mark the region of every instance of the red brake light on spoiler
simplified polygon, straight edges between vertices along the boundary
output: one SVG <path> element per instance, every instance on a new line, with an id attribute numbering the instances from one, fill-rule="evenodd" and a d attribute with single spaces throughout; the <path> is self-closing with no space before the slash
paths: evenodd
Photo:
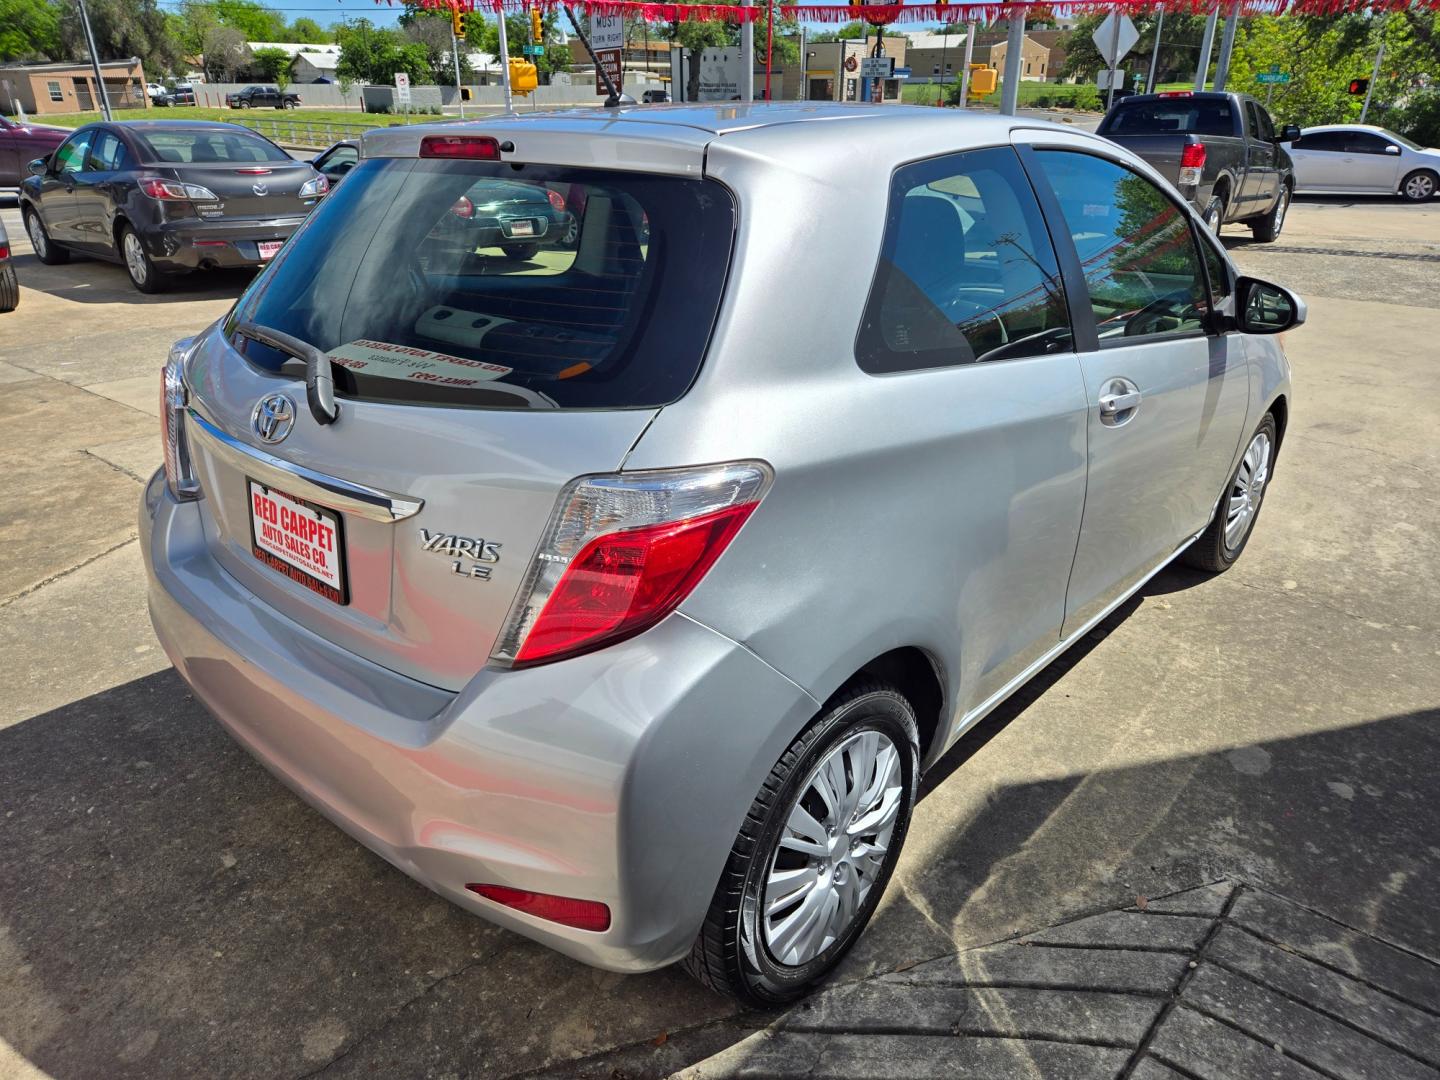
<path id="1" fill-rule="evenodd" d="M 1161 98 L 1180 98 L 1193 96 L 1193 91 L 1168 91 L 1157 94 Z"/>
<path id="2" fill-rule="evenodd" d="M 498 141 L 490 136 L 429 135 L 422 138 L 419 153 L 420 158 L 462 159 L 500 161 L 500 149 Z"/>

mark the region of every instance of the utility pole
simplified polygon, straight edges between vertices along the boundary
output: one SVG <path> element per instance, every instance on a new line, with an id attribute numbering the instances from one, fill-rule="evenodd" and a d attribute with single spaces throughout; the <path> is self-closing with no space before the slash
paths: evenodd
<path id="1" fill-rule="evenodd" d="M 498 25 L 498 43 L 500 54 L 504 106 L 507 113 L 513 111 L 512 97 L 507 38 L 506 19 L 503 6 L 498 6 L 496 10 Z"/>
<path id="2" fill-rule="evenodd" d="M 113 120 L 94 38 L 84 0 L 77 0 L 83 29 L 90 55 L 98 92 L 100 108 L 104 118 L 108 122 Z"/>
<path id="3" fill-rule="evenodd" d="M 1157 21 L 1150 65 L 1146 87 L 1146 94 L 1153 93 L 1156 83 L 1157 65 L 1160 52 L 1162 31 L 1163 31 L 1164 7 L 1163 3 L 1157 7 Z"/>
<path id="4" fill-rule="evenodd" d="M 1213 87 L 1215 91 L 1223 91 L 1227 81 L 1239 19 L 1238 4 L 1232 8 L 1226 19 Z"/>
<path id="5" fill-rule="evenodd" d="M 937 104 L 942 103 L 944 98 L 944 89 L 946 81 L 945 61 L 948 48 L 948 30 L 950 24 L 947 22 L 942 25 L 942 53 L 940 65 L 940 83 L 941 89 Z"/>
<path id="6" fill-rule="evenodd" d="M 960 86 L 959 107 L 963 109 L 967 107 L 974 47 L 974 40 L 977 29 L 977 24 L 976 20 L 970 20 L 967 24 L 963 69 L 960 75 L 961 82 Z"/>
<path id="7" fill-rule="evenodd" d="M 464 99 L 461 84 L 459 57 L 459 40 L 452 29 L 452 58 L 454 66 L 455 83 L 457 92 L 457 100 L 460 118 L 463 119 L 465 115 Z"/>
<path id="8" fill-rule="evenodd" d="M 1378 79 L 1384 52 L 1384 43 L 1383 36 L 1377 50 L 1375 62 L 1372 69 L 1372 75 L 1366 91 L 1365 99 L 1363 103 L 1359 123 L 1365 123 L 1375 85 Z"/>
<path id="9" fill-rule="evenodd" d="M 1005 115 L 1016 115 L 1018 107 L 1018 92 L 1023 70 L 1023 50 L 1025 19 L 1022 13 L 1013 15 L 1009 19 L 1005 73 L 1000 112 Z"/>
<path id="10" fill-rule="evenodd" d="M 754 44 L 754 22 L 747 18 L 742 24 L 741 41 L 741 60 L 740 97 L 743 102 L 754 102 L 753 84 L 753 76 L 755 59 Z M 748 8 L 754 6 L 754 0 L 742 0 L 742 6 Z"/>
<path id="11" fill-rule="evenodd" d="M 1218 15 L 1217 11 L 1211 11 L 1207 18 L 1196 73 L 1194 89 L 1197 93 L 1205 90 Z"/>
<path id="12" fill-rule="evenodd" d="M 1119 32 L 1123 15 L 1118 7 L 1111 12 L 1112 28 L 1110 47 L 1111 62 L 1108 80 L 1108 89 L 1106 103 L 1107 112 L 1113 105 L 1115 91 L 1118 72 L 1119 52 Z"/>
<path id="13" fill-rule="evenodd" d="M 807 37 L 805 28 L 802 24 L 800 31 L 800 41 L 801 73 L 798 100 L 806 100 L 808 96 L 808 64 Z"/>

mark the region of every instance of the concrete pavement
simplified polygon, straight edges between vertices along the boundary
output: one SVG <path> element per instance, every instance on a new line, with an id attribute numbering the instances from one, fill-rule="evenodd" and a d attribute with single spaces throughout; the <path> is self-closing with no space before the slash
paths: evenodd
<path id="1" fill-rule="evenodd" d="M 1238 227 L 1225 233 L 1242 268 L 1298 287 L 1311 303 L 1311 324 L 1287 336 L 1298 396 L 1268 503 L 1243 561 L 1219 579 L 1169 571 L 968 738 L 931 773 L 896 879 L 833 991 L 786 1018 L 740 1013 L 672 971 L 628 979 L 583 968 L 451 908 L 340 834 L 254 765 L 187 696 L 152 640 L 133 535 L 139 480 L 159 462 L 155 380 L 169 342 L 224 314 L 246 277 L 197 279 L 158 299 L 135 294 L 118 266 L 39 267 L 2 203 L 19 256 L 21 309 L 0 319 L 0 539 L 0 641 L 6 673 L 0 732 L 0 1076 L 500 1076 L 538 1069 L 553 1076 L 770 1075 L 807 1066 L 814 1075 L 877 1075 L 882 1060 L 920 1076 L 967 1067 L 981 1075 L 1298 1076 L 1424 1075 L 1435 1066 L 1436 993 L 1386 980 L 1385 956 L 1426 973 L 1440 956 L 1440 828 L 1440 616 L 1440 498 L 1440 324 L 1431 287 L 1440 259 L 1440 207 L 1300 200 L 1277 246 L 1249 245 Z M 1223 892 L 1219 907 L 1171 912 L 1160 944 L 1138 937 L 1132 983 L 1110 986 L 1102 969 L 1054 987 L 1055 963 L 994 975 L 1018 953 L 1093 946 L 1075 937 L 1105 927 L 1104 952 L 1166 915 L 1147 899 L 1180 895 L 1191 908 Z M 1290 923 L 1267 932 L 1240 906 L 1253 900 L 1287 914 Z"/>

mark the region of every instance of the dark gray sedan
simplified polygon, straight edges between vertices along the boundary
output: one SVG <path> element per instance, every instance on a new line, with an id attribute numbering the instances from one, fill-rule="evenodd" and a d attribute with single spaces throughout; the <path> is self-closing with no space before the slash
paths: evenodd
<path id="1" fill-rule="evenodd" d="M 328 181 L 308 163 L 296 161 L 269 140 L 236 125 L 190 121 L 133 121 L 82 126 L 49 156 L 32 161 L 20 189 L 21 214 L 38 258 L 47 265 L 66 262 L 72 251 L 123 263 L 138 290 L 149 293 L 163 290 L 173 275 L 199 269 L 258 266 L 269 261 L 328 189 Z"/>

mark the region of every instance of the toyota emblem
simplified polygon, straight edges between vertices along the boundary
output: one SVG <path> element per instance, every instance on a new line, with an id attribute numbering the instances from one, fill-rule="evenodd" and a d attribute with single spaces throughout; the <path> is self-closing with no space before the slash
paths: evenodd
<path id="1" fill-rule="evenodd" d="M 296 414 L 294 404 L 286 395 L 276 393 L 261 399 L 255 408 L 252 417 L 252 425 L 259 438 L 266 443 L 279 443 L 287 437 L 293 425 Z"/>
<path id="2" fill-rule="evenodd" d="M 256 196 L 266 196 L 268 193 L 268 186 L 262 181 L 257 181 L 252 186 L 252 190 Z"/>

